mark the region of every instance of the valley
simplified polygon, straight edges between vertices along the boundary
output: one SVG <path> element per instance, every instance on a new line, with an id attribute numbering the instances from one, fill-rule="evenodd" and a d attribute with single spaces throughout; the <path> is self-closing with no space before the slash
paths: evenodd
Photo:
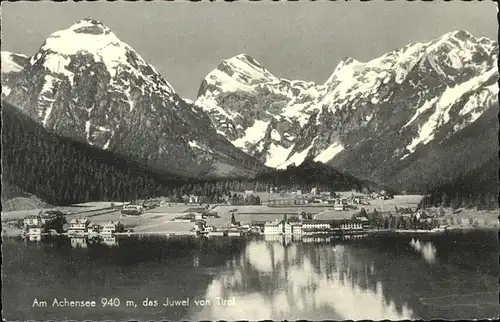
<path id="1" fill-rule="evenodd" d="M 2 51 L 2 117 L 6 126 L 2 138 L 4 146 L 11 146 L 3 155 L 3 165 L 8 170 L 4 182 L 16 185 L 42 202 L 55 205 L 110 199 L 127 199 L 191 193 L 194 185 L 211 185 L 218 180 L 240 182 L 257 191 L 269 190 L 269 185 L 286 185 L 306 189 L 316 186 L 329 190 L 350 189 L 376 191 L 383 189 L 416 194 L 443 191 L 490 200 L 496 175 L 496 144 L 498 97 L 497 72 L 498 43 L 486 38 L 478 38 L 464 30 L 453 31 L 426 43 L 413 43 L 366 62 L 360 62 L 353 58 L 344 58 L 324 84 L 278 78 L 248 54 L 240 54 L 225 60 L 203 80 L 196 101 L 181 98 L 166 79 L 108 27 L 99 21 L 84 19 L 66 29 L 51 34 L 32 57 Z M 36 207 L 38 201 L 17 200 L 28 207 Z M 77 173 L 74 182 L 54 181 Z M 66 40 L 75 43 L 73 47 L 62 46 Z M 477 188 L 465 190 L 465 182 Z M 80 165 L 69 160 L 83 160 Z"/>

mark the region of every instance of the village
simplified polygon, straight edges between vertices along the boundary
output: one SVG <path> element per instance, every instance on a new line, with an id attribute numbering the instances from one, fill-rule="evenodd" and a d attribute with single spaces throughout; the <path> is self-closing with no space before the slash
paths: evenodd
<path id="1" fill-rule="evenodd" d="M 20 235 L 31 240 L 40 240 L 42 236 L 64 235 L 70 237 L 75 245 L 85 245 L 87 240 L 104 242 L 114 245 L 117 236 L 150 235 L 182 235 L 210 237 L 219 236 L 235 237 L 248 236 L 292 236 L 296 239 L 362 236 L 370 233 L 383 231 L 412 232 L 431 232 L 442 231 L 446 226 L 446 222 L 439 219 L 437 215 L 416 209 L 421 196 L 394 196 L 384 191 L 367 194 L 352 191 L 348 192 L 321 192 L 314 188 L 307 192 L 298 191 L 280 191 L 274 188 L 266 194 L 252 191 L 235 192 L 231 197 L 214 204 L 204 203 L 203 197 L 192 195 L 182 197 L 183 203 L 175 202 L 168 198 L 161 198 L 129 202 L 95 203 L 95 207 L 80 205 L 91 210 L 82 210 L 76 207 L 65 209 L 44 209 L 17 220 Z M 15 221 L 7 221 L 7 226 L 16 225 Z"/>

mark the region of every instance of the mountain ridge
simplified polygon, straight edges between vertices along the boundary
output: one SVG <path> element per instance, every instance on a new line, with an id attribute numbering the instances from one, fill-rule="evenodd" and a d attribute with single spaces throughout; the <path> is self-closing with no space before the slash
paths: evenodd
<path id="1" fill-rule="evenodd" d="M 276 77 L 249 54 L 240 54 L 224 60 L 203 79 L 195 102 L 180 97 L 169 82 L 128 45 L 120 40 L 107 26 L 95 20 L 85 19 L 65 29 L 51 34 L 36 54 L 30 57 L 2 51 L 2 96 L 51 131 L 105 150 L 135 157 L 150 166 L 196 177 L 253 176 L 269 167 L 283 170 L 292 165 L 299 166 L 309 159 L 329 165 L 363 179 L 382 185 L 393 184 L 399 188 L 420 191 L 453 179 L 454 173 L 439 170 L 438 164 L 455 170 L 465 166 L 452 155 L 439 156 L 440 151 L 451 151 L 462 158 L 473 160 L 474 155 L 488 156 L 494 148 L 489 137 L 493 129 L 494 110 L 498 105 L 498 67 L 498 43 L 485 37 L 477 38 L 464 30 L 453 31 L 426 43 L 414 42 L 366 62 L 361 62 L 351 57 L 342 58 L 324 84 Z M 453 138 L 468 131 L 482 140 L 479 144 L 458 144 Z M 436 166 L 426 170 L 423 164 L 437 160 Z M 474 166 L 479 167 L 482 160 L 474 160 Z M 480 128 L 485 124 L 491 127 L 486 130 Z"/>
<path id="2" fill-rule="evenodd" d="M 107 150 L 137 157 L 150 166 L 159 169 L 168 169 L 178 174 L 185 174 L 196 177 L 252 175 L 264 167 L 257 160 L 235 148 L 216 132 L 207 116 L 196 106 L 182 99 L 158 72 L 127 44 L 123 42 L 103 23 L 90 19 L 83 19 L 68 28 L 52 33 L 19 73 L 6 99 L 45 127 L 58 134 Z"/>
<path id="3" fill-rule="evenodd" d="M 498 43 L 484 37 L 476 38 L 465 30 L 457 30 L 426 43 L 413 43 L 364 63 L 351 58 L 345 58 L 339 63 L 325 83 L 320 85 L 309 82 L 291 81 L 270 76 L 263 83 L 261 76 L 254 84 L 248 80 L 242 84 L 239 70 L 217 70 L 208 74 L 195 103 L 206 111 L 219 132 L 224 135 L 236 146 L 259 159 L 270 167 L 285 168 L 289 165 L 301 163 L 308 157 L 347 171 L 356 176 L 381 183 L 385 182 L 394 175 L 388 167 L 396 167 L 407 158 L 421 150 L 426 150 L 433 141 L 442 142 L 476 121 L 484 112 L 498 105 L 497 67 Z M 354 158 L 360 152 L 359 147 L 367 144 L 375 134 L 384 142 L 377 147 L 385 151 L 381 153 L 372 149 L 362 149 L 368 154 Z M 399 186 L 406 189 L 418 186 L 416 177 Z M 239 55 L 224 61 L 242 61 Z M 385 165 L 378 169 L 372 165 Z M 363 166 L 352 166 L 358 162 Z"/>

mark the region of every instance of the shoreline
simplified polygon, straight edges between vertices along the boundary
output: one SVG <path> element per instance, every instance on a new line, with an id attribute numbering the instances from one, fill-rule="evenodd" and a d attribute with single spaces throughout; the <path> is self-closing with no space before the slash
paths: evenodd
<path id="1" fill-rule="evenodd" d="M 368 231 L 368 234 L 376 235 L 379 234 L 381 235 L 386 234 L 420 234 L 433 235 L 444 234 L 448 232 L 457 231 L 498 231 L 498 227 L 449 227 L 445 229 L 433 230 L 423 230 L 419 229 L 413 230 L 391 230 L 387 229 L 373 230 Z"/>
<path id="2" fill-rule="evenodd" d="M 331 236 L 346 236 L 369 235 L 409 234 L 418 234 L 433 235 L 444 234 L 451 231 L 488 231 L 499 230 L 495 227 L 449 227 L 445 229 L 433 230 L 394 230 L 384 229 L 360 231 L 358 234 L 346 234 L 342 235 L 334 234 L 322 234 L 322 236 L 330 237 Z M 197 233 L 190 231 L 133 231 L 131 232 L 124 232 L 109 234 L 98 234 L 93 237 L 112 236 L 118 236 L 129 237 L 147 235 L 151 236 L 155 235 L 168 237 L 173 236 L 191 236 L 198 237 Z M 13 238 L 22 237 L 20 230 L 14 229 L 7 230 L 3 230 L 1 236 L 3 238 Z M 71 238 L 82 238 L 89 237 L 89 234 L 81 235 L 68 235 L 67 233 L 63 233 L 56 235 L 51 235 L 47 233 L 39 235 L 31 235 L 34 236 L 45 236 L 58 237 L 63 236 Z M 263 236 L 261 237 L 270 236 L 281 236 L 285 237 L 289 235 L 265 235 L 246 234 L 242 235 L 234 236 L 231 235 L 222 237 L 246 237 Z M 307 234 L 298 236 L 294 235 L 292 237 L 314 237 L 314 235 Z M 204 237 L 213 237 L 216 235 L 208 235 Z M 221 237 L 217 235 L 216 237 Z"/>
<path id="3" fill-rule="evenodd" d="M 116 236 L 125 235 L 195 235 L 191 230 L 193 223 L 175 221 L 175 217 L 189 213 L 195 205 L 171 204 L 150 210 L 139 216 L 122 216 L 119 209 L 111 209 L 108 202 L 89 204 L 89 209 L 73 207 L 72 212 L 67 215 L 68 220 L 80 217 L 87 218 L 93 222 L 100 224 L 114 220 L 120 220 L 125 228 L 133 231 L 120 233 Z M 438 217 L 444 221 L 441 228 L 432 230 L 424 230 L 368 229 L 362 233 L 375 234 L 393 233 L 398 234 L 441 234 L 448 231 L 467 231 L 491 229 L 498 229 L 499 225 L 498 218 L 498 211 L 490 210 L 458 209 L 460 210 L 445 209 L 444 213 L 438 208 L 431 208 L 426 211 L 434 212 L 441 211 Z M 289 205 L 285 207 L 270 207 L 266 204 L 257 206 L 214 205 L 213 209 L 219 214 L 219 218 L 211 218 L 207 219 L 207 225 L 224 230 L 229 230 L 232 211 L 236 209 L 235 215 L 238 221 L 249 222 L 254 220 L 263 221 L 270 221 L 280 219 L 285 214 L 295 215 L 300 208 L 304 209 L 303 205 L 299 206 Z M 9 222 L 18 220 L 30 213 L 37 212 L 33 210 L 27 212 L 23 211 L 2 213 L 2 237 L 21 236 L 21 230 L 15 226 L 11 226 Z M 328 211 L 315 219 L 349 218 L 354 211 Z M 309 207 L 310 211 L 325 208 L 321 206 Z M 378 207 L 374 205 L 370 207 Z"/>

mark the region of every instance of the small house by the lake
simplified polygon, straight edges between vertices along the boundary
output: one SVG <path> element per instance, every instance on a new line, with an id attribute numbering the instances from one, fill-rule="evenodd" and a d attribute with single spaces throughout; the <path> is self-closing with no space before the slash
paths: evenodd
<path id="1" fill-rule="evenodd" d="M 90 220 L 87 218 L 79 218 L 75 219 L 70 220 L 70 227 L 68 231 L 69 234 L 84 234 L 88 232 L 88 228 L 90 224 Z"/>

